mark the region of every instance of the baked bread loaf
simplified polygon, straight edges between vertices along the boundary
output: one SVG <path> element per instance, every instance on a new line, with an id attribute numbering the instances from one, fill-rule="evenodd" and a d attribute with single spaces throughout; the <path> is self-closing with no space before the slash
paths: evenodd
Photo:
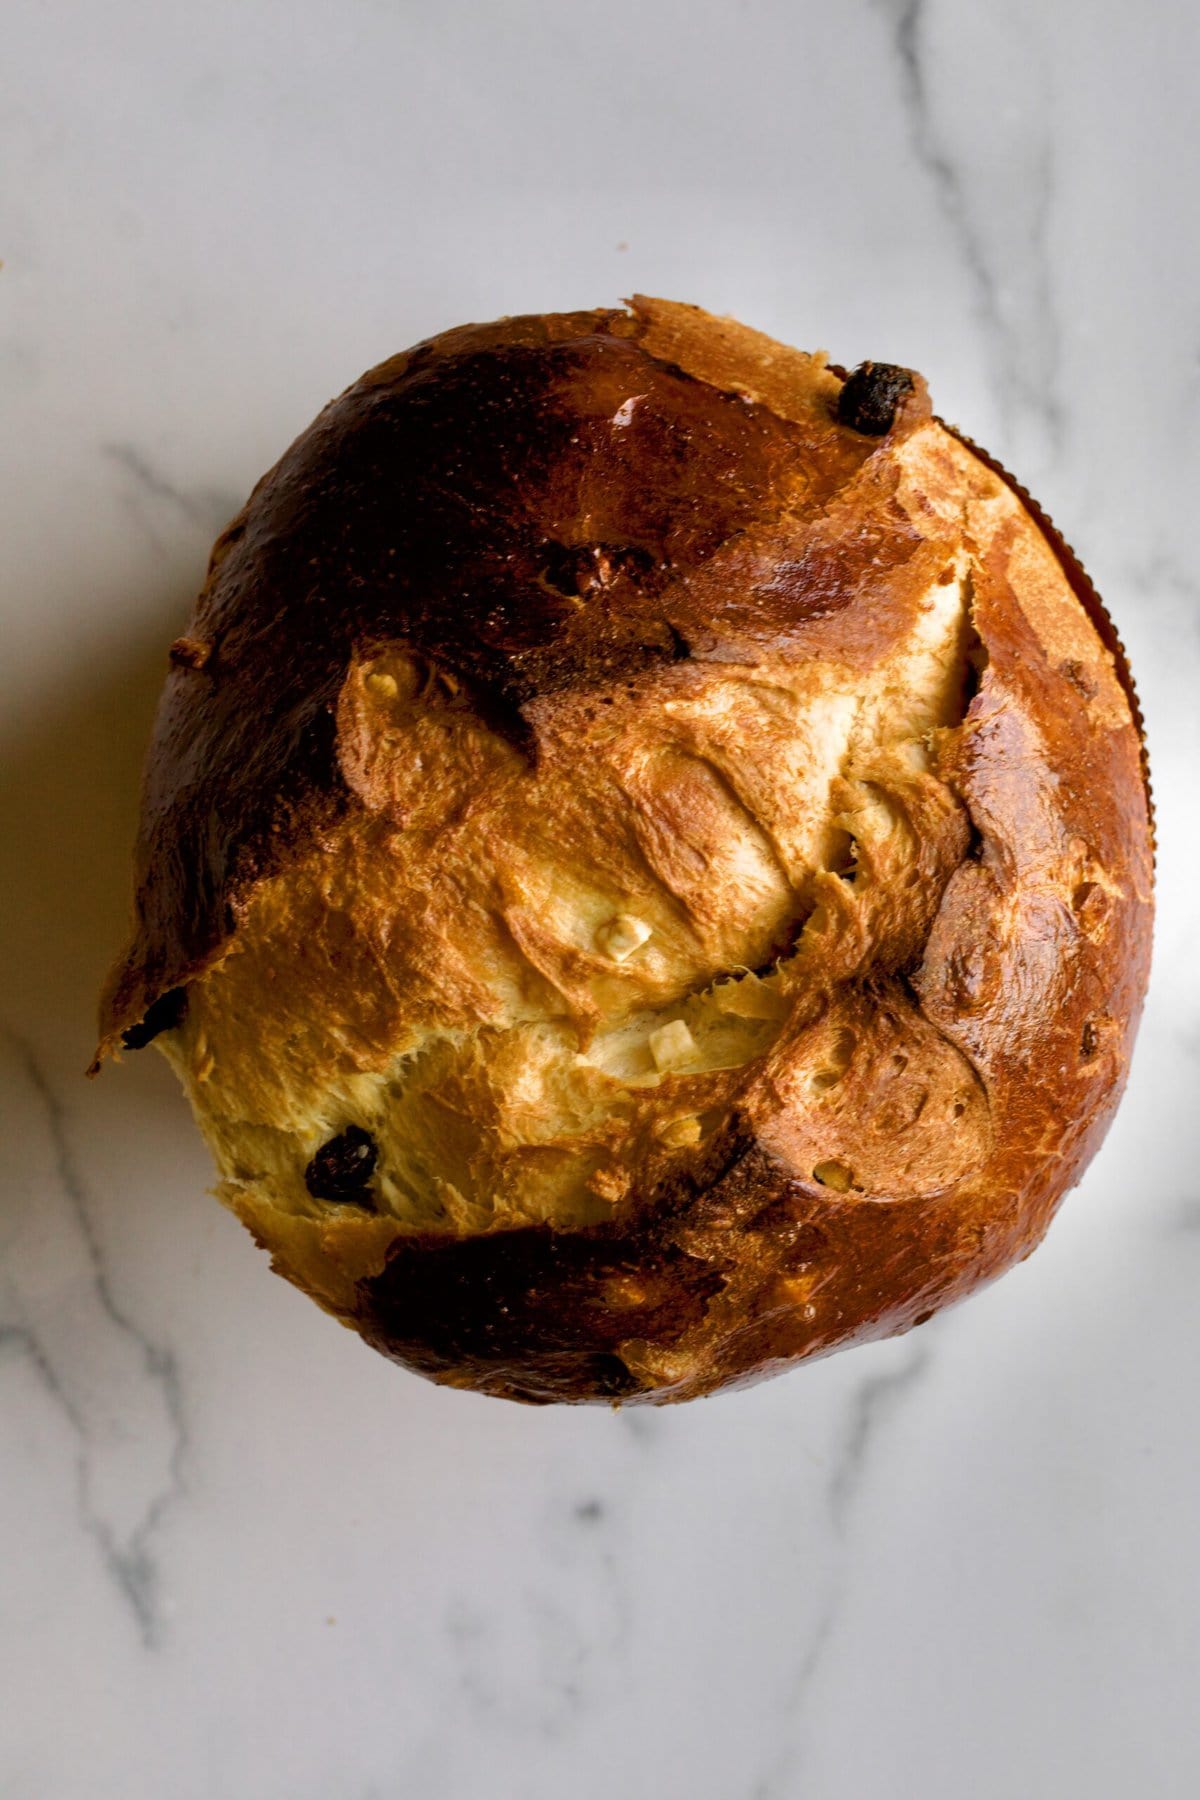
<path id="1" fill-rule="evenodd" d="M 103 998 L 101 1055 L 155 1041 L 178 1072 L 220 1169 L 220 1193 L 289 1278 L 379 1350 L 436 1380 L 532 1402 L 682 1400 L 919 1323 L 1028 1254 L 1100 1142 L 1124 1084 L 1149 966 L 1153 851 L 1140 721 L 1121 647 L 1079 564 L 1036 507 L 992 461 L 935 418 L 918 375 L 871 363 L 851 374 L 692 307 L 639 298 L 628 309 L 517 318 L 447 332 L 372 370 L 318 416 L 218 540 L 188 634 L 175 642 L 145 779 L 134 937 Z"/>

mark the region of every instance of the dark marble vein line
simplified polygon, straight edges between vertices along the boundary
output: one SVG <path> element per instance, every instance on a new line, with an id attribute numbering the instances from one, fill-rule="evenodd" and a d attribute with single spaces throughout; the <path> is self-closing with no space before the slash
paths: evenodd
<path id="1" fill-rule="evenodd" d="M 871 1443 L 880 1425 L 891 1413 L 900 1399 L 923 1376 L 931 1360 L 928 1346 L 918 1344 L 906 1363 L 897 1368 L 863 1381 L 854 1398 L 850 1426 L 839 1458 L 831 1474 L 828 1490 L 829 1510 L 838 1535 L 844 1537 L 848 1518 L 861 1478 Z"/>
<path id="2" fill-rule="evenodd" d="M 134 444 L 127 442 L 105 442 L 100 446 L 102 454 L 121 468 L 130 477 L 135 493 L 153 502 L 172 508 L 190 524 L 200 528 L 206 535 L 218 532 L 239 509 L 239 500 L 223 493 L 206 489 L 190 493 L 178 487 L 163 475 Z M 138 516 L 149 536 L 161 548 L 161 541 L 149 520 L 139 507 Z"/>
<path id="3" fill-rule="evenodd" d="M 933 126 L 932 105 L 919 43 L 925 0 L 880 0 L 885 10 L 894 16 L 894 43 L 902 69 L 902 91 L 914 151 L 934 186 L 938 204 L 955 237 L 976 290 L 977 303 L 988 327 L 995 333 L 1002 330 L 995 285 L 980 244 L 970 222 L 962 180 L 953 160 L 938 145 Z"/>
<path id="4" fill-rule="evenodd" d="M 29 1362 L 47 1392 L 61 1409 L 76 1439 L 73 1457 L 77 1510 L 82 1527 L 99 1549 L 105 1567 L 132 1608 L 143 1643 L 151 1648 L 157 1640 L 157 1620 L 152 1608 L 147 1612 L 144 1584 L 131 1582 L 122 1555 L 111 1530 L 91 1509 L 89 1495 L 88 1429 L 86 1419 L 59 1380 L 35 1333 L 29 1327 L 7 1324 L 0 1326 L 0 1355 L 12 1347 Z"/>
<path id="5" fill-rule="evenodd" d="M 1059 377 L 1063 347 L 1063 335 L 1051 274 L 1051 246 L 1057 179 L 1052 139 L 1047 134 L 1039 146 L 1034 177 L 1036 201 L 1031 223 L 1031 245 L 1036 273 L 1035 304 L 1041 327 L 1042 368 L 1035 372 L 1036 387 L 1031 391 L 1027 380 L 1023 383 L 1026 399 L 1044 421 L 1052 451 L 1060 454 L 1065 444 L 1067 423 L 1059 392 Z M 1009 343 L 1014 375 L 1020 372 L 1019 345 Z"/>
<path id="6" fill-rule="evenodd" d="M 913 151 L 932 184 L 936 200 L 974 289 L 977 315 L 991 342 L 1001 376 L 999 399 L 1002 413 L 1010 413 L 1009 396 L 1015 392 L 1041 421 L 1053 451 L 1061 450 L 1066 424 L 1054 384 L 1060 333 L 1049 274 L 1049 229 L 1054 189 L 1054 162 L 1048 136 L 1039 149 L 1036 168 L 1037 198 L 1030 225 L 1030 247 L 1036 263 L 1035 300 L 1041 320 L 1048 367 L 1035 367 L 1032 380 L 1026 372 L 1026 345 L 1016 340 L 1003 315 L 996 282 L 979 234 L 972 221 L 962 173 L 940 140 L 935 127 L 932 97 L 921 46 L 925 0 L 873 0 L 891 20 L 893 42 L 900 68 L 901 92 Z"/>
<path id="7" fill-rule="evenodd" d="M 30 1362 L 46 1389 L 63 1409 L 72 1427 L 81 1434 L 84 1429 L 84 1422 L 78 1410 L 58 1380 L 35 1334 L 26 1326 L 0 1322 L 0 1355 L 7 1350 L 14 1350 Z"/>
<path id="8" fill-rule="evenodd" d="M 907 1361 L 897 1368 L 864 1380 L 853 1396 L 848 1427 L 826 1485 L 826 1505 L 836 1538 L 844 1545 L 854 1504 L 880 1426 L 891 1416 L 906 1394 L 920 1381 L 932 1361 L 928 1345 L 917 1345 Z M 844 1567 L 833 1580 L 790 1688 L 786 1714 L 792 1730 L 770 1769 L 750 1789 L 745 1800 L 786 1800 L 803 1753 L 798 1741 L 812 1688 L 834 1635 L 847 1584 Z"/>
<path id="9" fill-rule="evenodd" d="M 77 1167 L 69 1144 L 63 1110 L 30 1045 L 11 1031 L 6 1032 L 44 1109 L 60 1185 L 73 1210 L 90 1265 L 94 1290 L 104 1312 L 115 1328 L 137 1345 L 148 1377 L 161 1391 L 172 1435 L 168 1483 L 148 1504 L 136 1528 L 122 1544 L 109 1524 L 93 1510 L 88 1495 L 87 1422 L 65 1393 L 40 1345 L 26 1329 L 37 1365 L 80 1437 L 80 1499 L 82 1523 L 97 1543 L 108 1568 L 132 1610 L 144 1645 L 152 1649 L 160 1640 L 162 1623 L 158 1601 L 159 1571 L 150 1547 L 151 1539 L 173 1502 L 185 1491 L 182 1465 L 188 1441 L 177 1361 L 172 1351 L 154 1343 L 129 1317 L 114 1296 Z"/>

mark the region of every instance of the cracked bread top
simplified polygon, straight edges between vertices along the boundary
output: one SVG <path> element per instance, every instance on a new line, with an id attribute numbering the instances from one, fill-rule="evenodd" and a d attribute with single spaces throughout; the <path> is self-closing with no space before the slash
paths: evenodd
<path id="1" fill-rule="evenodd" d="M 170 1002 L 160 1043 L 179 1069 L 222 1172 L 222 1192 L 290 1276 L 379 1347 L 440 1379 L 529 1399 L 684 1398 L 859 1338 L 905 1327 L 1027 1252 L 1098 1142 L 1123 1083 L 1146 976 L 1151 909 L 1148 804 L 1128 672 L 1076 563 L 1004 475 L 932 417 L 921 379 L 890 371 L 884 416 L 840 406 L 844 382 L 827 364 L 689 307 L 641 299 L 628 310 L 518 319 L 446 333 L 364 376 L 297 441 L 222 538 L 163 700 L 145 786 L 137 933 L 105 996 L 105 1049 Z M 345 1191 L 313 1177 L 347 1144 Z"/>

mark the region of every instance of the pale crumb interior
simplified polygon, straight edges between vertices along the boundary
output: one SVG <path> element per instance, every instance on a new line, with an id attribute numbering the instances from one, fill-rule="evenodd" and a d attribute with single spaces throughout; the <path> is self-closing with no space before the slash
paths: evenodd
<path id="1" fill-rule="evenodd" d="M 546 1219 L 567 1226 L 608 1217 L 634 1177 L 694 1154 L 725 1117 L 747 1075 L 774 1047 L 810 991 L 895 931 L 892 896 L 918 893 L 923 834 L 957 806 L 933 773 L 932 734 L 961 722 L 970 645 L 966 567 L 954 566 L 930 587 L 892 651 L 867 673 L 821 664 L 685 665 L 671 687 L 598 706 L 584 750 L 549 742 L 535 774 L 395 657 L 359 672 L 361 763 L 378 818 L 404 821 L 356 858 L 334 846 L 304 869 L 262 884 L 234 951 L 193 989 L 186 1025 L 162 1044 L 180 1071 L 233 1202 L 252 1222 L 275 1213 L 319 1219 L 336 1209 L 307 1191 L 304 1169 L 322 1146 L 352 1123 L 370 1131 L 379 1148 L 370 1201 L 405 1228 L 465 1232 Z M 820 1123 L 855 1055 L 853 1034 L 824 1036 L 789 1101 L 811 1113 L 814 1178 L 841 1192 L 855 1181 L 842 1156 L 821 1153 Z M 447 790 L 425 820 L 421 784 L 437 779 Z"/>

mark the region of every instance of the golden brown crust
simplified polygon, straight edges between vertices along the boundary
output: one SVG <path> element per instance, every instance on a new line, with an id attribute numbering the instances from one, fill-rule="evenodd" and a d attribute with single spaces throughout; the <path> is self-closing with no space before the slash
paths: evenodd
<path id="1" fill-rule="evenodd" d="M 102 1055 L 165 993 L 195 981 L 199 1021 L 163 1039 L 209 1129 L 235 1106 L 260 1136 L 392 1063 L 415 1007 L 431 1040 L 489 1018 L 489 992 L 517 964 L 583 1046 L 638 981 L 653 1002 L 654 962 L 611 970 L 552 928 L 538 881 L 610 864 L 644 899 L 693 991 L 729 969 L 733 943 L 771 969 L 754 1054 L 631 1096 L 587 1131 L 592 1200 L 562 1228 L 552 1203 L 416 1226 L 354 1209 L 280 1208 L 227 1157 L 225 1194 L 288 1275 L 385 1353 L 442 1381 L 527 1400 L 682 1399 L 917 1322 L 1028 1254 L 1096 1147 L 1122 1091 L 1147 976 L 1152 906 L 1148 798 L 1136 701 L 1120 646 L 1080 566 L 1035 506 L 991 460 L 933 420 L 918 377 L 885 437 L 867 437 L 836 422 L 839 379 L 825 364 L 694 309 L 640 299 L 631 310 L 513 320 L 450 332 L 374 370 L 331 405 L 266 478 L 221 540 L 156 722 L 139 847 L 138 932 L 104 999 Z M 804 751 L 799 715 L 858 685 L 894 714 L 938 583 L 959 583 L 969 612 L 943 684 L 977 640 L 978 687 L 966 712 L 913 732 L 910 767 L 887 745 L 831 783 L 860 847 L 854 883 L 788 837 L 787 786 L 767 777 Z M 458 1058 L 437 1075 L 436 1105 L 478 1109 L 484 1076 Z M 545 1158 L 555 1194 L 554 1145 L 503 1149 L 515 1130 L 503 1090 L 489 1126 L 502 1156 Z M 481 908 L 471 954 L 447 950 L 465 896 Z M 696 1139 L 662 1137 L 663 1108 L 677 1089 Z M 741 725 L 729 735 L 710 722 L 737 677 Z M 454 856 L 493 866 L 454 898 Z M 670 754 L 649 743 L 640 720 L 674 717 Z M 414 844 L 430 857 L 430 895 L 409 887 Z M 571 1106 L 591 1106 L 593 1075 L 569 1070 Z M 244 1021 L 286 985 L 262 1040 Z M 625 1132 L 628 1180 L 614 1187 L 613 1131 Z M 518 840 L 547 808 L 552 827 L 535 851 Z M 255 1074 L 266 1044 L 274 1082 Z"/>
<path id="2" fill-rule="evenodd" d="M 188 638 L 201 664 L 171 669 L 155 725 L 138 847 L 138 934 L 111 980 L 101 1013 L 105 1052 L 157 995 L 205 969 L 233 931 L 245 893 L 346 803 L 334 733 L 338 693 L 354 647 L 400 638 L 462 679 L 486 718 L 528 750 L 531 738 L 526 709 L 539 695 L 583 687 L 686 654 L 718 654 L 729 637 L 760 640 L 847 605 L 877 542 L 839 547 L 836 530 L 796 568 L 775 558 L 769 530 L 786 496 L 813 517 L 877 446 L 837 428 L 822 399 L 837 383 L 794 351 L 792 421 L 774 390 L 759 335 L 720 321 L 718 358 L 699 310 L 644 302 L 636 312 L 538 317 L 454 330 L 374 369 L 329 406 L 268 474 L 216 544 Z M 692 600 L 687 576 L 729 545 L 745 546 L 729 571 L 739 590 Z M 702 371 L 718 364 L 721 386 L 682 369 L 689 343 Z M 625 432 L 609 425 L 632 392 L 637 402 Z M 611 552 L 601 583 L 587 566 L 597 546 Z M 636 340 L 642 332 L 677 360 L 663 361 Z M 579 606 L 579 587 L 591 582 L 598 604 Z M 775 406 L 751 397 L 764 388 Z"/>
<path id="3" fill-rule="evenodd" d="M 1049 515 L 1023 485 L 992 455 L 961 430 L 941 419 L 937 420 L 986 467 L 1009 487 L 1044 536 L 1055 555 L 1074 594 L 1081 604 L 1101 643 L 1112 658 L 1115 670 L 1127 700 L 1140 747 L 1140 761 L 1147 803 L 1153 853 L 1154 807 L 1144 717 L 1128 657 L 1119 633 L 1090 577 L 1073 548 L 1057 529 Z M 1071 670 L 1067 677 L 1077 682 L 1077 672 Z"/>

